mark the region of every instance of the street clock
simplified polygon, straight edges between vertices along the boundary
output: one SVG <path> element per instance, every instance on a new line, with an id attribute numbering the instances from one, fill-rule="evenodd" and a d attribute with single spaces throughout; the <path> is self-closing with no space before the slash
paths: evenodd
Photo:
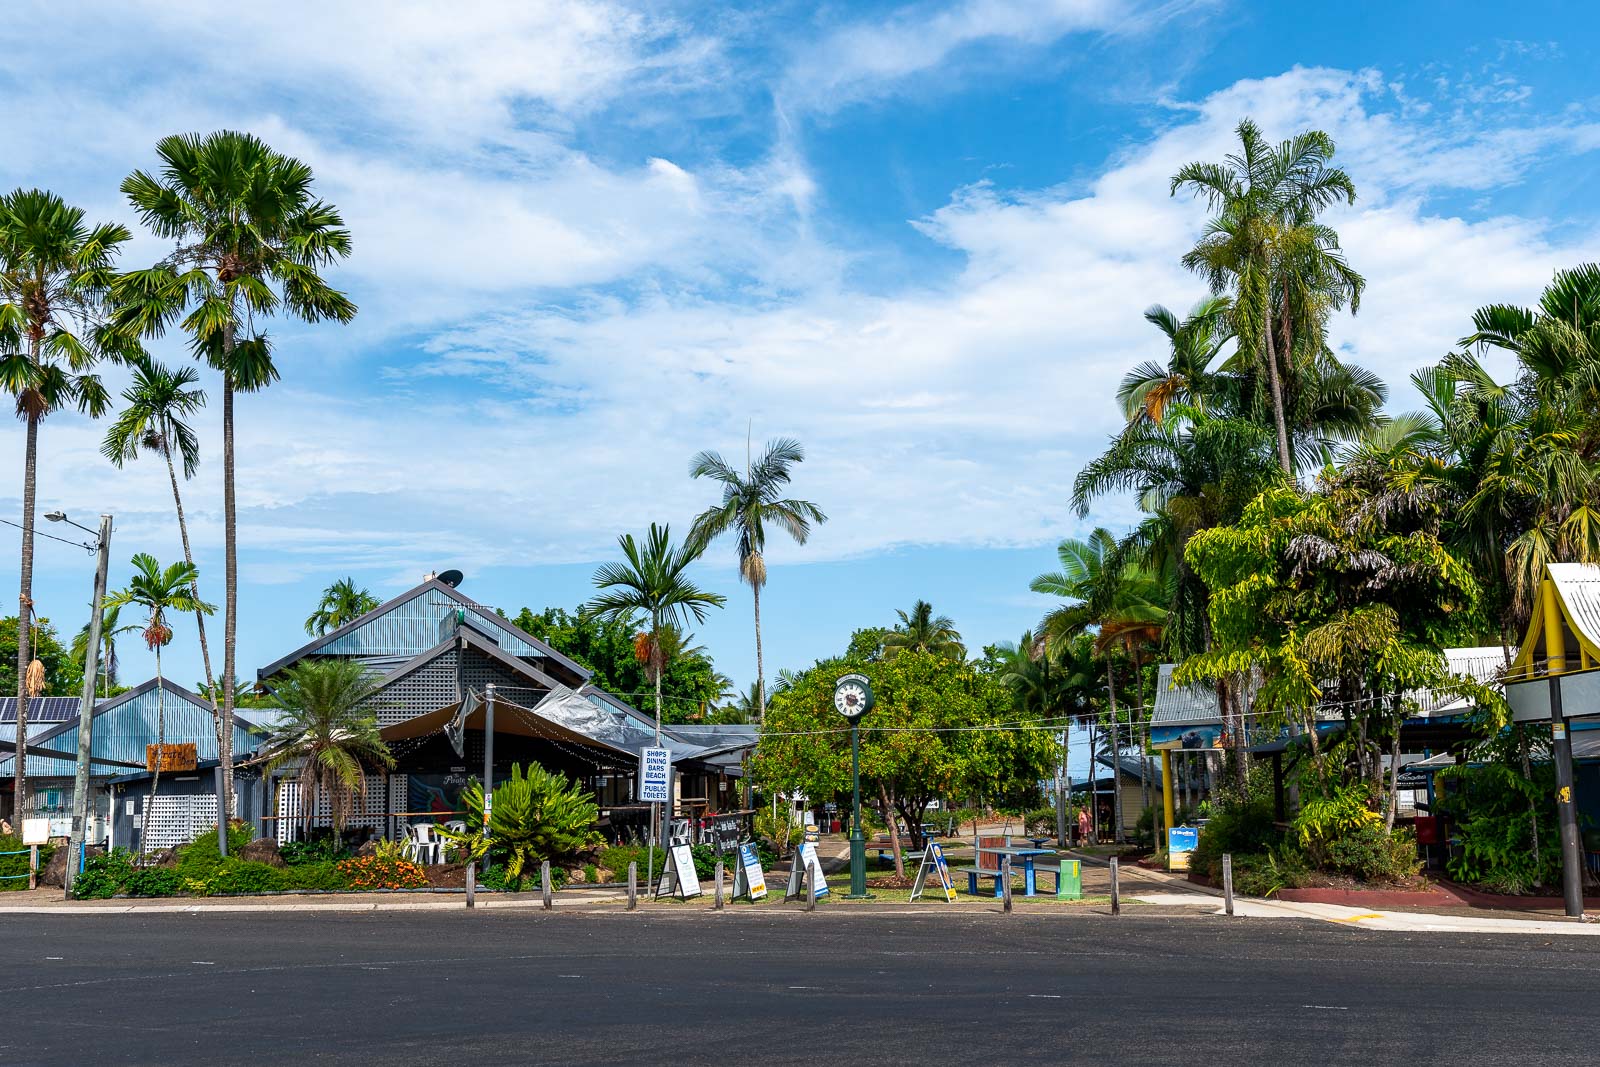
<path id="1" fill-rule="evenodd" d="M 858 674 L 850 674 L 837 679 L 834 694 L 834 704 L 837 711 L 847 719 L 853 722 L 857 720 L 874 706 L 874 700 L 869 681 L 865 676 Z"/>

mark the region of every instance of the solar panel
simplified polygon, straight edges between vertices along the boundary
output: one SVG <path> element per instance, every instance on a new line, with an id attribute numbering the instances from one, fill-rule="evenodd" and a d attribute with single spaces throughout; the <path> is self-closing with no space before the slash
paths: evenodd
<path id="1" fill-rule="evenodd" d="M 56 723 L 68 721 L 78 714 L 81 702 L 80 697 L 46 696 L 29 699 L 28 717 L 29 723 L 52 722 Z M 17 697 L 0 697 L 0 722 L 15 722 L 17 717 Z"/>

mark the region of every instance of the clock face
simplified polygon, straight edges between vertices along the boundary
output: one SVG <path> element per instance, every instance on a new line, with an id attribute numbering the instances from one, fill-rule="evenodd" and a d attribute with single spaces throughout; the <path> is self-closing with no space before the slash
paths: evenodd
<path id="1" fill-rule="evenodd" d="M 845 717 L 853 720 L 858 718 L 871 708 L 872 701 L 868 688 L 862 682 L 847 678 L 841 680 L 836 687 L 834 697 L 835 709 Z"/>

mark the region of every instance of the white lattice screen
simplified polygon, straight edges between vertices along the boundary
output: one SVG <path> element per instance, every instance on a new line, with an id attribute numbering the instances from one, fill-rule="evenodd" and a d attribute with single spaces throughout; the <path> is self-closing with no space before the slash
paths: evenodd
<path id="1" fill-rule="evenodd" d="M 402 821 L 391 814 L 405 811 L 408 794 L 408 777 L 404 775 L 366 775 L 366 795 L 356 797 L 354 809 L 345 822 L 346 828 L 369 828 L 379 837 L 391 838 L 393 825 Z M 302 806 L 303 795 L 300 783 L 295 780 L 285 780 L 279 783 L 277 803 L 277 840 L 281 845 L 292 839 L 296 832 L 305 825 L 305 813 Z M 331 826 L 331 807 L 327 790 L 319 790 L 312 815 L 312 827 L 325 828 Z"/>
<path id="2" fill-rule="evenodd" d="M 146 850 L 162 849 L 189 842 L 200 834 L 214 829 L 217 821 L 216 795 L 158 795 L 149 802 L 149 840 L 143 843 Z"/>

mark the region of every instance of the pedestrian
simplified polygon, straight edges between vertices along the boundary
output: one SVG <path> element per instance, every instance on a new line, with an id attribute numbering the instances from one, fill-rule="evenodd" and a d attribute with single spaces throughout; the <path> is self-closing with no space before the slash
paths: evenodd
<path id="1" fill-rule="evenodd" d="M 1086 809 L 1080 808 L 1077 818 L 1078 836 L 1080 844 L 1086 844 L 1090 843 L 1090 829 L 1088 815 Z"/>

